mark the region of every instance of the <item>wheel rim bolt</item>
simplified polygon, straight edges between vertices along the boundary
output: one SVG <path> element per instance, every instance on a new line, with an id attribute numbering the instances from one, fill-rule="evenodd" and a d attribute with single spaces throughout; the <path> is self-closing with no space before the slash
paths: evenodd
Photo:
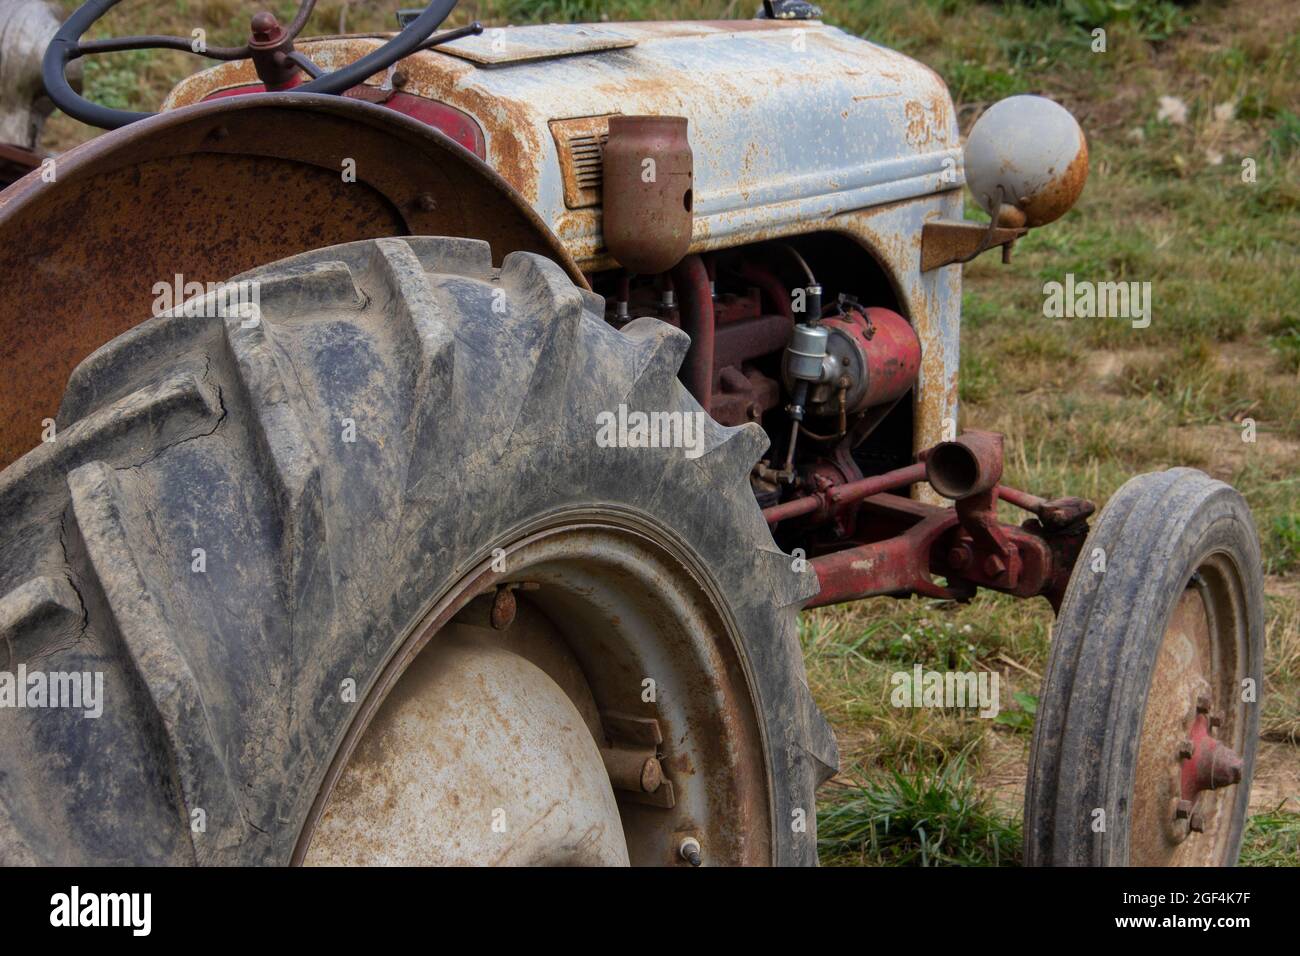
<path id="1" fill-rule="evenodd" d="M 649 757 L 643 764 L 639 779 L 642 791 L 649 793 L 656 792 L 663 782 L 663 771 L 659 760 L 654 757 Z"/>
<path id="2" fill-rule="evenodd" d="M 701 849 L 699 841 L 693 837 L 687 837 L 681 843 L 679 849 L 680 856 L 693 867 L 698 867 L 702 864 Z"/>
<path id="3" fill-rule="evenodd" d="M 497 630 L 503 630 L 509 627 L 515 619 L 518 604 L 510 587 L 502 587 L 497 592 L 493 600 L 490 615 L 490 621 L 493 628 Z"/>

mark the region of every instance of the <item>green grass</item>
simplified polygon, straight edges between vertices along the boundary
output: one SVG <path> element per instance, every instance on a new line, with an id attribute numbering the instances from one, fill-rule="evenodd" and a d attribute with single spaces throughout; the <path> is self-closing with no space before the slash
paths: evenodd
<path id="1" fill-rule="evenodd" d="M 1000 814 L 980 792 L 961 754 L 938 768 L 888 772 L 863 784 L 837 789 L 818 809 L 819 850 L 824 863 L 887 866 L 1005 866 L 1018 864 L 1022 845 L 1019 821 Z"/>
<path id="2" fill-rule="evenodd" d="M 1249 821 L 1244 839 L 1240 863 L 1247 866 L 1295 867 L 1300 859 L 1300 813 L 1274 811 L 1254 815 Z"/>
<path id="3" fill-rule="evenodd" d="M 84 63 L 84 85 L 97 103 L 115 109 L 135 109 L 141 95 L 143 80 L 141 73 L 151 59 L 151 54 L 144 50 L 136 50 L 109 57 L 90 57 Z"/>
<path id="4" fill-rule="evenodd" d="M 1267 529 L 1268 555 L 1268 571 L 1279 574 L 1295 570 L 1300 564 L 1300 512 L 1293 512 L 1274 516 Z"/>
<path id="5" fill-rule="evenodd" d="M 1039 700 L 1037 696 L 1024 691 L 1018 691 L 1012 696 L 1018 707 L 1003 711 L 994 718 L 996 723 L 1006 726 L 1025 734 L 1032 734 L 1033 729 L 1037 714 Z"/>

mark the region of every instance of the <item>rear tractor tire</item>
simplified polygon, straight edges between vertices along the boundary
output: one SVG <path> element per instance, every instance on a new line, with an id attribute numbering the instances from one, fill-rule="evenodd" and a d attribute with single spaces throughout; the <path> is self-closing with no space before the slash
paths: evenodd
<path id="1" fill-rule="evenodd" d="M 835 743 L 806 686 L 795 617 L 817 581 L 774 545 L 746 479 L 767 442 L 759 427 L 724 428 L 705 416 L 694 448 L 603 447 L 597 415 L 627 409 L 694 415 L 700 408 L 674 377 L 689 343 L 685 334 L 649 318 L 615 331 L 603 321 L 603 304 L 543 257 L 516 252 L 496 270 L 484 242 L 416 237 L 352 243 L 296 256 L 238 277 L 259 283 L 261 319 L 164 316 L 146 321 L 89 356 L 69 379 L 55 437 L 0 473 L 0 657 L 12 671 L 103 674 L 102 716 L 68 708 L 0 708 L 0 863 L 115 864 L 452 863 L 815 864 L 814 788 L 836 765 Z"/>

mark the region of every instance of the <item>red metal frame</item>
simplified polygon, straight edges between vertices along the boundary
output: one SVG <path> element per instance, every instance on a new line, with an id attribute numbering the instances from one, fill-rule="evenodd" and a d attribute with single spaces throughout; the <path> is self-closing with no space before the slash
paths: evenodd
<path id="1" fill-rule="evenodd" d="M 985 432 L 972 432 L 921 452 L 919 463 L 879 475 L 827 486 L 819 491 L 764 509 L 764 515 L 770 526 L 792 521 L 811 528 L 833 521 L 856 506 L 858 534 L 870 538 L 815 557 L 811 563 L 822 587 L 806 607 L 817 607 L 882 595 L 918 595 L 967 601 L 980 586 L 1022 597 L 1043 596 L 1058 610 L 1072 570 L 1087 534 L 1087 519 L 1095 506 L 1077 497 L 1049 501 L 997 483 L 1002 473 L 1002 436 Z M 949 508 L 925 504 L 892 492 L 924 480 L 955 501 Z M 1000 498 L 1035 514 L 1020 527 L 998 521 L 995 506 Z M 947 585 L 937 584 L 934 576 L 947 578 Z"/>

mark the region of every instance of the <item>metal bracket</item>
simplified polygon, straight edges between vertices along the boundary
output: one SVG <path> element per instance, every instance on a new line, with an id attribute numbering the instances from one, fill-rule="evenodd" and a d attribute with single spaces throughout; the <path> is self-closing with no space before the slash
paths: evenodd
<path id="1" fill-rule="evenodd" d="M 986 224 L 967 220 L 937 220 L 923 224 L 920 271 L 925 272 L 951 264 L 968 262 L 994 246 L 1003 246 L 1003 263 L 1009 262 L 1011 243 L 1027 233 L 1028 229 L 1001 227 L 993 220 Z"/>

